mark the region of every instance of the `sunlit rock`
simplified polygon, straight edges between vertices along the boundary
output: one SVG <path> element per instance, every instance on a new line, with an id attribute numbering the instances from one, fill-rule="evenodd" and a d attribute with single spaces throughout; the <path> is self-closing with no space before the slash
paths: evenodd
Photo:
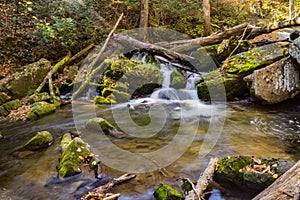
<path id="1" fill-rule="evenodd" d="M 165 184 L 160 184 L 156 189 L 153 195 L 154 195 L 157 200 L 179 200 L 184 199 L 184 195 L 183 197 L 182 193 L 170 186 Z"/>
<path id="2" fill-rule="evenodd" d="M 50 132 L 46 131 L 42 131 L 40 132 L 39 132 L 24 145 L 25 148 L 33 151 L 36 150 L 50 146 L 53 142 L 53 138 Z"/>
<path id="3" fill-rule="evenodd" d="M 221 88 L 225 87 L 226 94 L 227 100 L 231 100 L 237 97 L 241 97 L 248 91 L 246 85 L 246 84 L 243 80 L 244 77 L 250 74 L 255 70 L 270 64 L 279 60 L 283 58 L 287 55 L 287 46 L 290 44 L 287 42 L 280 42 L 274 44 L 266 45 L 232 56 L 229 60 L 228 64 L 226 64 L 223 70 L 217 69 L 206 74 L 202 80 L 197 85 L 198 89 L 198 93 L 200 98 L 206 100 L 210 100 L 210 92 L 214 92 L 213 93 L 215 99 L 222 98 L 223 93 Z"/>
<path id="4" fill-rule="evenodd" d="M 50 95 L 46 92 L 41 93 L 35 94 L 34 94 L 29 97 L 31 103 L 39 102 L 42 101 L 46 101 L 51 99 Z"/>
<path id="5" fill-rule="evenodd" d="M 290 99 L 294 97 L 298 94 L 300 90 L 299 85 L 299 72 L 293 64 L 290 58 L 286 58 L 272 64 L 267 67 L 257 70 L 256 70 L 250 75 L 243 79 L 247 82 L 250 89 L 251 96 L 255 99 L 263 103 L 268 104 L 272 104 L 281 102 L 285 100 Z"/>

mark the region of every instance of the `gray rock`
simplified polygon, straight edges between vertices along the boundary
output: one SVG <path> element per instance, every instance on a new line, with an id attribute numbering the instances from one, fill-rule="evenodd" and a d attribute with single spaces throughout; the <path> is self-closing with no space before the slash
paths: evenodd
<path id="1" fill-rule="evenodd" d="M 298 39 L 295 39 L 289 48 L 289 53 L 291 56 L 292 57 L 296 59 L 299 64 L 300 64 L 300 37 L 296 38 Z"/>
<path id="2" fill-rule="evenodd" d="M 284 58 L 264 68 L 257 70 L 255 70 L 252 74 L 245 77 L 243 81 L 246 81 L 248 86 L 250 90 L 251 96 L 255 99 L 260 101 L 265 104 L 273 104 L 281 102 L 292 98 L 298 94 L 300 89 L 299 86 L 299 72 L 292 63 L 290 58 Z"/>

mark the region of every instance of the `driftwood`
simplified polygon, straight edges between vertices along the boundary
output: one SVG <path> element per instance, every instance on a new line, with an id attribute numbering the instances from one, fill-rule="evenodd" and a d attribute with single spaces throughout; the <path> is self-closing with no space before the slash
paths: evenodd
<path id="1" fill-rule="evenodd" d="M 202 199 L 203 194 L 207 187 L 210 181 L 214 174 L 216 167 L 216 163 L 218 162 L 218 158 L 211 158 L 207 167 L 201 176 L 200 176 L 198 180 L 195 188 L 189 192 L 189 193 L 185 198 L 185 200 L 189 200 Z"/>
<path id="2" fill-rule="evenodd" d="M 237 36 L 242 35 L 246 27 L 247 27 L 246 36 L 247 39 L 250 39 L 262 34 L 269 33 L 275 30 L 276 30 L 287 27 L 298 25 L 300 25 L 300 17 L 298 17 L 292 20 L 287 20 L 277 23 L 272 24 L 261 28 L 252 26 L 250 24 L 246 23 L 241 24 L 225 30 L 221 32 L 217 32 L 209 36 L 187 40 L 182 40 L 171 42 L 162 46 L 166 48 L 179 49 L 185 48 L 186 47 L 190 45 L 197 45 L 206 46 L 220 43 L 222 40 L 230 38 L 232 36 Z"/>
<path id="3" fill-rule="evenodd" d="M 94 199 L 98 199 L 109 200 L 116 199 L 121 195 L 119 194 L 113 194 L 109 193 L 110 189 L 116 185 L 123 183 L 132 179 L 136 177 L 136 175 L 134 174 L 125 174 L 121 176 L 110 181 L 106 184 L 98 187 L 94 189 L 94 191 L 87 194 L 83 195 L 82 200 Z"/>
<path id="4" fill-rule="evenodd" d="M 280 177 L 272 184 L 267 188 L 260 193 L 255 197 L 254 196 L 253 200 L 266 200 L 287 199 L 292 199 L 296 200 L 300 199 L 300 162 L 299 160 L 296 164 Z"/>

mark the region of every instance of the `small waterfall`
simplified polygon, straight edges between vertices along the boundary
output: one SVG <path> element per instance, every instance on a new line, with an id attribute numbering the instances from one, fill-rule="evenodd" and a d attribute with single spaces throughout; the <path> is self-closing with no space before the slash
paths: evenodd
<path id="1" fill-rule="evenodd" d="M 140 61 L 138 62 L 146 63 L 146 58 L 147 60 L 148 53 L 144 52 L 140 53 L 137 53 L 133 54 L 131 58 L 129 59 L 131 60 Z"/>
<path id="2" fill-rule="evenodd" d="M 168 63 L 161 63 L 160 65 L 159 63 L 161 74 L 162 72 L 163 79 L 162 84 L 162 88 L 168 88 L 170 87 L 171 79 L 171 75 L 175 68 L 170 64 Z"/>

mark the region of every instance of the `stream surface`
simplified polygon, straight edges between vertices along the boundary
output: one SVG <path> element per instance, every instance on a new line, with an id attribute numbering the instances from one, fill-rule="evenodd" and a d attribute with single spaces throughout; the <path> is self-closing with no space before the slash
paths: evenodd
<path id="1" fill-rule="evenodd" d="M 151 172 L 138 174 L 136 178 L 128 182 L 115 187 L 112 192 L 121 194 L 120 200 L 143 199 L 154 199 L 153 192 L 158 183 L 165 183 L 177 187 L 181 184 L 175 180 L 180 177 L 187 177 L 196 179 L 205 168 L 210 158 L 215 157 L 220 158 L 231 155 L 252 155 L 264 157 L 276 157 L 292 161 L 300 160 L 300 104 L 296 102 L 278 106 L 259 106 L 244 102 L 227 104 L 225 123 L 221 134 L 212 150 L 203 158 L 199 158 L 198 153 L 207 131 L 209 123 L 207 119 L 199 119 L 199 125 L 192 143 L 181 157 L 165 168 Z M 35 121 L 14 123 L 6 121 L 0 121 L 0 129 L 4 137 L 0 142 L 0 199 L 76 199 L 82 192 L 83 187 L 96 181 L 92 172 L 86 171 L 73 177 L 62 180 L 57 178 L 56 166 L 60 155 L 60 141 L 64 132 L 71 131 L 76 131 L 71 106 L 69 105 L 58 109 L 55 113 Z M 167 119 L 167 125 L 155 136 L 146 139 L 129 137 L 122 139 L 110 138 L 113 143 L 123 149 L 133 152 L 144 152 L 156 150 L 167 144 L 174 136 L 174 132 L 178 131 L 178 121 L 174 119 Z M 50 131 L 56 140 L 49 148 L 33 152 L 22 149 L 26 141 L 42 130 Z M 214 189 L 210 199 L 250 199 L 254 196 L 250 192 L 240 191 L 234 187 L 222 194 L 219 189 Z M 145 111 L 136 109 L 130 113 L 136 124 L 149 124 L 149 117 Z M 114 119 L 108 106 L 96 106 L 96 115 L 102 117 L 113 123 Z M 117 177 L 124 173 L 103 165 L 102 173 L 107 176 Z M 84 116 L 86 106 L 87 110 L 91 105 L 86 103 L 81 109 Z M 127 124 L 127 118 L 120 118 L 118 123 Z"/>

